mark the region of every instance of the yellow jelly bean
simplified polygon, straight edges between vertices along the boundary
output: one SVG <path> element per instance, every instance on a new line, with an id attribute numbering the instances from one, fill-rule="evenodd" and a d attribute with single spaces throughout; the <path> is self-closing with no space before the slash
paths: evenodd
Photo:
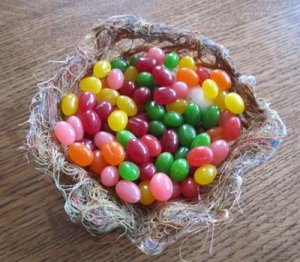
<path id="1" fill-rule="evenodd" d="M 125 70 L 124 74 L 125 80 L 134 82 L 136 79 L 138 73 L 137 70 L 134 66 L 130 66 Z"/>
<path id="2" fill-rule="evenodd" d="M 166 105 L 166 110 L 169 111 L 174 111 L 179 113 L 182 114 L 185 112 L 187 105 L 188 104 L 186 100 L 182 99 L 179 99 L 174 102 Z"/>
<path id="3" fill-rule="evenodd" d="M 193 70 L 197 69 L 196 68 L 195 62 L 193 58 L 189 56 L 185 56 L 181 58 L 179 62 L 179 68 L 189 68 Z"/>
<path id="4" fill-rule="evenodd" d="M 111 64 L 106 60 L 101 60 L 96 63 L 95 64 L 93 68 L 93 75 L 99 78 L 103 78 L 106 77 L 111 70 Z"/>
<path id="5" fill-rule="evenodd" d="M 231 112 L 235 114 L 239 114 L 243 113 L 245 109 L 245 105 L 243 100 L 241 96 L 239 94 L 235 93 L 228 93 L 225 97 L 225 104 L 227 109 Z"/>
<path id="6" fill-rule="evenodd" d="M 218 94 L 219 90 L 217 85 L 214 81 L 210 79 L 206 79 L 202 84 L 202 88 L 204 93 L 204 96 L 208 99 L 212 100 L 216 98 Z"/>
<path id="7" fill-rule="evenodd" d="M 64 115 L 68 116 L 72 115 L 76 113 L 78 108 L 78 99 L 77 95 L 73 94 L 66 94 L 62 99 L 62 101 L 61 108 Z"/>
<path id="8" fill-rule="evenodd" d="M 120 110 L 115 110 L 109 115 L 108 120 L 108 124 L 109 126 L 112 130 L 117 132 L 122 130 L 126 128 L 128 121 L 128 117 L 126 113 L 124 111 Z"/>
<path id="9" fill-rule="evenodd" d="M 134 100 L 127 96 L 122 95 L 117 97 L 117 105 L 119 109 L 123 111 L 129 116 L 133 116 L 137 114 L 137 106 Z"/>
<path id="10" fill-rule="evenodd" d="M 217 174 L 217 169 L 214 165 L 208 164 L 203 166 L 202 166 L 197 169 L 196 170 L 194 174 L 194 179 L 197 184 L 202 185 L 207 185 L 213 182 Z"/>
<path id="11" fill-rule="evenodd" d="M 219 90 L 217 97 L 213 100 L 213 103 L 218 106 L 219 109 L 222 110 L 226 109 L 225 102 L 225 97 L 227 94 L 227 92 L 223 90 Z"/>
<path id="12" fill-rule="evenodd" d="M 117 97 L 119 96 L 119 92 L 113 89 L 108 88 L 104 88 L 97 94 L 96 99 L 96 100 L 98 103 L 102 101 L 106 101 L 111 103 L 112 105 L 116 105 L 117 101 Z"/>
<path id="13" fill-rule="evenodd" d="M 101 80 L 93 76 L 89 77 L 86 77 L 81 80 L 79 84 L 80 88 L 83 92 L 87 92 L 87 91 L 91 92 L 95 94 L 97 94 L 101 91 L 102 87 L 102 83 Z"/>

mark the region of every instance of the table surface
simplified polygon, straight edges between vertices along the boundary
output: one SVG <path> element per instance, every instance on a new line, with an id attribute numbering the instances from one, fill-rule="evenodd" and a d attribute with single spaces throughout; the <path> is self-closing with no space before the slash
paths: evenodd
<path id="1" fill-rule="evenodd" d="M 169 248 L 160 256 L 155 258 L 158 261 L 178 261 L 182 258 L 189 261 L 300 261 L 300 210 L 299 206 L 300 192 L 300 162 L 298 158 L 300 151 L 300 103 L 299 94 L 300 72 L 299 68 L 300 54 L 300 4 L 299 0 L 281 1 L 264 0 L 256 1 L 237 1 L 233 0 L 213 1 L 171 1 L 129 1 L 30 0 L 1 0 L 0 7 L 0 110 L 1 115 L 0 138 L 0 187 L 0 202 L 1 206 L 0 227 L 0 261 L 153 261 L 154 258 L 146 256 L 124 238 L 118 239 L 116 232 L 98 238 L 90 236 L 83 227 L 69 222 L 63 208 L 63 199 L 49 179 L 43 177 L 24 157 L 24 153 L 17 150 L 24 138 L 24 127 L 19 125 L 28 119 L 28 108 L 31 98 L 37 90 L 36 85 L 38 81 L 45 80 L 49 73 L 49 60 L 60 60 L 73 51 L 77 43 L 90 29 L 97 19 L 119 14 L 135 14 L 154 22 L 160 22 L 187 29 L 199 31 L 230 49 L 232 57 L 240 71 L 255 75 L 257 80 L 257 96 L 266 98 L 280 114 L 288 129 L 289 134 L 275 156 L 265 164 L 248 172 L 244 176 L 243 192 L 240 203 L 243 213 L 233 211 L 231 223 L 215 228 L 212 254 L 209 252 L 210 240 L 204 245 L 206 233 L 193 236 L 183 243 Z"/>

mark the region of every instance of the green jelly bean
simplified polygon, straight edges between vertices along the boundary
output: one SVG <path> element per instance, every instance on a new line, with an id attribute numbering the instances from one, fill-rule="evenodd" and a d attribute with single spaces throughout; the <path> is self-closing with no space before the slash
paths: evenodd
<path id="1" fill-rule="evenodd" d="M 187 147 L 180 147 L 176 152 L 174 156 L 174 159 L 178 159 L 182 158 L 185 159 L 187 154 L 188 154 L 189 150 L 189 148 Z"/>
<path id="2" fill-rule="evenodd" d="M 156 120 L 154 120 L 149 123 L 149 132 L 153 135 L 159 138 L 161 137 L 166 130 L 166 128 L 164 124 L 160 121 Z"/>
<path id="3" fill-rule="evenodd" d="M 149 101 L 145 106 L 145 109 L 147 114 L 150 118 L 154 120 L 158 120 L 162 118 L 164 115 L 165 111 L 164 107 L 160 105 L 155 103 L 155 101 L 151 100 L 153 101 Z"/>
<path id="4" fill-rule="evenodd" d="M 170 170 L 170 177 L 176 182 L 180 182 L 184 180 L 188 175 L 189 171 L 189 165 L 186 159 L 178 159 L 173 162 L 173 163 Z"/>
<path id="5" fill-rule="evenodd" d="M 157 158 L 155 162 L 155 165 L 158 172 L 162 172 L 168 174 L 169 174 L 171 167 L 174 161 L 174 159 L 171 153 L 167 152 L 162 152 Z"/>
<path id="6" fill-rule="evenodd" d="M 176 68 L 179 62 L 179 57 L 177 53 L 176 52 L 172 52 L 170 53 L 165 56 L 164 63 L 165 67 L 172 70 L 172 69 Z"/>
<path id="7" fill-rule="evenodd" d="M 117 132 L 116 137 L 118 142 L 125 148 L 127 144 L 128 141 L 134 138 L 136 138 L 136 136 L 134 134 L 127 130 L 124 130 Z"/>
<path id="8" fill-rule="evenodd" d="M 197 104 L 193 103 L 189 103 L 186 108 L 185 112 L 184 113 L 184 118 L 186 123 L 192 125 L 192 126 L 196 126 L 200 124 L 201 120 L 201 115 L 202 117 L 200 106 Z"/>
<path id="9" fill-rule="evenodd" d="M 128 66 L 128 64 L 125 60 L 121 59 L 115 59 L 111 61 L 111 68 L 115 68 L 119 69 L 124 72 Z"/>
<path id="10" fill-rule="evenodd" d="M 131 66 L 135 66 L 136 61 L 142 56 L 138 54 L 135 54 L 135 56 L 134 54 L 130 60 L 129 65 Z"/>
<path id="11" fill-rule="evenodd" d="M 211 141 L 210 136 L 206 133 L 203 133 L 199 134 L 194 138 L 192 142 L 191 147 L 192 148 L 200 146 L 205 146 L 210 147 Z"/>
<path id="12" fill-rule="evenodd" d="M 182 125 L 183 123 L 183 119 L 182 115 L 177 112 L 173 111 L 169 111 L 171 112 L 166 112 L 163 117 L 163 123 L 168 126 L 171 127 L 176 128 Z"/>
<path id="13" fill-rule="evenodd" d="M 191 144 L 193 140 L 196 136 L 196 131 L 193 126 L 192 126 L 188 124 L 183 124 L 183 125 L 179 127 L 177 131 L 179 139 L 180 144 L 183 146 L 190 147 Z"/>
<path id="14" fill-rule="evenodd" d="M 220 117 L 220 111 L 217 106 L 213 105 L 209 107 L 203 112 L 203 114 L 202 123 L 205 128 L 211 128 L 215 126 L 219 123 Z"/>
<path id="15" fill-rule="evenodd" d="M 129 161 L 124 161 L 119 165 L 118 170 L 121 177 L 126 180 L 133 181 L 137 180 L 138 179 L 140 175 L 140 171 L 138 166 L 135 164 Z"/>
<path id="16" fill-rule="evenodd" d="M 151 74 L 147 72 L 142 72 L 137 75 L 136 82 L 137 86 L 142 87 L 147 87 L 152 88 L 154 86 L 154 82 L 152 74 Z"/>

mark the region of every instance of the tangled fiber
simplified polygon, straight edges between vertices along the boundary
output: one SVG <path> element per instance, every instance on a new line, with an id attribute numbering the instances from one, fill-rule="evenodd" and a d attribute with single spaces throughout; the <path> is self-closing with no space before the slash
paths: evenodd
<path id="1" fill-rule="evenodd" d="M 134 16 L 116 16 L 99 22 L 78 46 L 73 55 L 67 57 L 49 80 L 38 84 L 39 92 L 33 97 L 30 109 L 29 128 L 26 140 L 26 147 L 39 168 L 53 179 L 57 188 L 62 194 L 65 200 L 65 211 L 73 222 L 81 223 L 91 234 L 97 235 L 119 228 L 123 229 L 127 237 L 144 252 L 148 254 L 159 254 L 169 245 L 189 235 L 197 233 L 211 225 L 218 224 L 228 220 L 231 209 L 237 205 L 241 194 L 242 176 L 247 170 L 267 160 L 281 143 L 286 134 L 285 126 L 276 112 L 262 99 L 257 99 L 254 93 L 255 80 L 253 76 L 242 74 L 236 70 L 230 57 L 228 50 L 209 39 L 196 33 L 177 29 L 162 25 L 149 23 L 142 19 Z M 233 143 L 229 157 L 220 167 L 218 177 L 214 183 L 205 190 L 196 201 L 175 200 L 164 203 L 158 203 L 150 208 L 145 208 L 139 205 L 124 204 L 118 200 L 114 193 L 102 187 L 87 170 L 81 168 L 69 162 L 66 158 L 66 148 L 55 142 L 52 137 L 54 124 L 61 119 L 61 114 L 59 104 L 65 94 L 71 92 L 78 93 L 78 83 L 81 78 L 90 74 L 94 63 L 101 59 L 112 59 L 118 57 L 129 59 L 133 54 L 146 52 L 151 46 L 157 46 L 168 52 L 175 50 L 181 55 L 191 55 L 195 60 L 197 64 L 210 68 L 219 68 L 225 70 L 230 76 L 233 82 L 233 90 L 242 96 L 245 102 L 246 111 L 241 117 L 244 129 L 239 139 Z"/>

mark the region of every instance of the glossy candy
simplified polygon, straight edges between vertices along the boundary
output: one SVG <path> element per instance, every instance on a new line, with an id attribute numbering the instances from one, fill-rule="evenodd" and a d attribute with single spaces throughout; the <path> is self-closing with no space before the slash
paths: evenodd
<path id="1" fill-rule="evenodd" d="M 193 140 L 196 136 L 196 131 L 191 125 L 187 124 L 184 124 L 179 127 L 177 132 L 178 132 L 179 139 L 180 145 L 188 147 L 190 147 L 191 144 Z"/>
<path id="2" fill-rule="evenodd" d="M 125 96 L 132 97 L 132 96 L 137 88 L 136 87 L 134 82 L 130 81 L 126 81 L 122 84 L 124 85 L 118 90 L 120 94 Z"/>
<path id="3" fill-rule="evenodd" d="M 179 62 L 179 68 L 189 68 L 193 70 L 195 70 L 196 67 L 195 62 L 193 58 L 189 56 L 185 56 L 181 58 Z"/>
<path id="4" fill-rule="evenodd" d="M 123 111 L 129 116 L 133 116 L 137 114 L 137 106 L 134 100 L 131 98 L 130 97 L 121 95 L 117 97 L 117 105 L 119 109 Z"/>
<path id="5" fill-rule="evenodd" d="M 206 133 L 202 133 L 200 134 L 199 134 L 194 138 L 192 142 L 191 147 L 192 148 L 200 146 L 205 146 L 209 147 L 211 143 L 211 141 L 210 136 Z"/>
<path id="6" fill-rule="evenodd" d="M 187 177 L 185 180 L 180 183 L 180 187 L 182 195 L 186 198 L 191 199 L 197 198 L 199 193 L 199 187 L 195 182 L 193 178 Z"/>
<path id="7" fill-rule="evenodd" d="M 171 179 L 165 174 L 163 173 L 156 173 L 152 178 L 150 182 L 150 188 L 153 196 L 156 200 L 161 201 L 166 201 L 170 199 L 172 195 L 173 191 L 173 187 Z"/>
<path id="8" fill-rule="evenodd" d="M 148 132 L 148 128 L 149 128 L 148 122 L 138 117 L 132 117 L 131 119 L 130 117 L 127 127 L 127 129 L 132 132 L 135 136 L 140 137 L 144 135 Z"/>
<path id="9" fill-rule="evenodd" d="M 212 164 L 215 165 L 220 165 L 227 157 L 229 153 L 229 146 L 225 140 L 215 140 L 211 145 L 211 149 L 213 153 L 213 157 Z"/>
<path id="10" fill-rule="evenodd" d="M 84 144 L 77 142 L 75 142 L 69 146 L 68 155 L 69 157 L 72 161 L 73 162 L 79 166 L 84 167 L 88 166 L 93 162 L 94 158 L 93 152 L 86 146 Z"/>
<path id="11" fill-rule="evenodd" d="M 79 97 L 79 104 L 78 102 L 79 111 L 82 112 L 89 110 L 91 110 L 95 107 L 96 103 L 96 99 L 94 94 L 90 92 L 83 92 L 85 93 L 81 93 Z"/>
<path id="12" fill-rule="evenodd" d="M 150 182 L 148 181 L 143 181 L 139 184 L 139 188 L 141 192 L 141 197 L 140 202 L 144 205 L 150 205 L 155 202 L 155 199 L 152 194 L 150 187 Z"/>
<path id="13" fill-rule="evenodd" d="M 96 99 L 98 103 L 102 101 L 106 101 L 110 103 L 112 106 L 116 105 L 117 97 L 119 96 L 119 92 L 115 90 L 108 88 L 103 88 L 99 94 L 97 94 Z"/>
<path id="14" fill-rule="evenodd" d="M 171 198 L 171 199 L 175 199 L 179 197 L 181 193 L 181 191 L 180 184 L 174 181 L 172 181 L 173 188 L 173 192 Z"/>
<path id="15" fill-rule="evenodd" d="M 67 123 L 68 123 L 72 126 L 75 132 L 75 141 L 79 141 L 83 138 L 84 134 L 84 131 L 82 123 L 79 117 L 75 116 L 70 116 L 69 118 L 68 116 Z"/>
<path id="16" fill-rule="evenodd" d="M 117 89 L 116 90 L 121 88 L 124 82 L 124 76 L 123 72 L 119 69 L 115 68 L 110 71 L 107 77 L 107 82 L 110 88 L 115 89 Z"/>
<path id="17" fill-rule="evenodd" d="M 197 74 L 192 69 L 188 68 L 179 68 L 176 74 L 176 81 L 181 81 L 186 83 L 188 87 L 193 88 L 191 87 L 196 87 L 199 83 L 199 78 Z"/>
<path id="18" fill-rule="evenodd" d="M 58 121 L 60 122 L 57 122 L 54 128 L 54 134 L 55 136 L 61 144 L 65 145 L 69 145 L 74 143 L 76 138 L 76 134 L 74 128 L 68 122 L 62 121 Z"/>
<path id="19" fill-rule="evenodd" d="M 102 152 L 103 156 L 107 163 L 113 166 L 116 166 L 123 162 L 126 154 L 124 149 L 122 146 L 122 145 L 115 141 L 114 141 L 107 143 L 102 146 Z"/>
<path id="20" fill-rule="evenodd" d="M 154 80 L 152 74 L 151 74 L 147 72 L 142 72 L 137 75 L 136 82 L 137 86 L 142 87 L 148 87 L 150 88 L 154 86 Z"/>
<path id="21" fill-rule="evenodd" d="M 106 166 L 102 171 L 100 177 L 101 182 L 104 186 L 108 187 L 112 187 L 116 185 L 118 182 L 120 178 L 119 175 L 118 170 L 116 167 L 112 166 Z"/>
<path id="22" fill-rule="evenodd" d="M 215 166 L 210 164 L 208 164 L 203 166 L 202 166 L 197 169 L 194 174 L 194 179 L 197 184 L 202 185 L 207 185 L 213 182 L 217 174 L 217 170 Z"/>
<path id="23" fill-rule="evenodd" d="M 204 80 L 205 82 L 205 80 L 210 78 L 210 74 L 209 73 L 205 68 L 201 67 L 200 67 L 196 69 L 196 72 L 199 78 L 199 83 L 201 86 Z"/>
<path id="24" fill-rule="evenodd" d="M 210 74 L 210 78 L 216 82 L 219 87 L 220 88 L 224 90 L 230 89 L 232 85 L 231 79 L 230 78 L 228 74 L 224 71 L 219 69 L 214 69 L 216 70 L 212 70 Z"/>
<path id="25" fill-rule="evenodd" d="M 242 127 L 242 125 L 240 119 L 241 118 L 236 117 L 232 117 L 228 119 L 224 126 L 224 138 L 227 140 L 233 140 L 237 139 L 240 135 Z"/>
<path id="26" fill-rule="evenodd" d="M 137 89 L 136 89 L 133 94 L 133 98 L 136 103 L 140 105 L 143 105 L 150 101 L 152 94 L 150 89 L 146 87 L 141 87 Z"/>
<path id="27" fill-rule="evenodd" d="M 100 119 L 102 123 L 107 122 L 108 117 L 113 110 L 113 107 L 109 102 L 105 101 L 101 101 L 94 107 L 94 111 L 96 112 Z"/>
<path id="28" fill-rule="evenodd" d="M 74 94 L 66 94 L 62 99 L 61 108 L 64 115 L 68 116 L 72 115 L 76 113 L 78 109 L 78 97 Z"/>
<path id="29" fill-rule="evenodd" d="M 163 123 L 168 126 L 171 127 L 176 128 L 182 125 L 183 123 L 183 119 L 182 115 L 176 112 L 172 111 L 168 112 L 166 112 L 163 117 Z"/>
<path id="30" fill-rule="evenodd" d="M 135 66 L 136 61 L 142 56 L 139 54 L 135 54 L 135 56 L 134 54 L 130 60 L 129 65 L 131 66 Z"/>
<path id="31" fill-rule="evenodd" d="M 155 59 L 148 57 L 141 57 L 136 61 L 135 66 L 138 72 L 146 72 L 151 73 L 154 68 L 155 67 L 157 62 L 156 61 Z"/>
<path id="32" fill-rule="evenodd" d="M 117 132 L 122 130 L 126 128 L 128 121 L 128 117 L 126 113 L 124 111 L 120 110 L 115 110 L 109 115 L 108 120 L 108 124 L 109 126 L 112 130 Z"/>
<path id="33" fill-rule="evenodd" d="M 168 87 L 162 87 L 155 89 L 153 96 L 154 100 L 157 104 L 164 105 L 174 102 L 176 99 L 177 98 L 175 90 L 172 89 Z"/>
<path id="34" fill-rule="evenodd" d="M 94 135 L 100 130 L 101 126 L 101 121 L 95 111 L 91 110 L 87 110 L 86 112 L 82 113 L 80 119 L 81 117 L 82 124 L 85 132 L 91 135 Z"/>
<path id="35" fill-rule="evenodd" d="M 154 164 L 149 162 L 144 164 L 143 164 L 139 166 L 140 170 L 140 179 L 143 180 L 148 180 L 150 181 L 152 177 L 153 177 L 156 172 L 156 168 Z"/>
<path id="36" fill-rule="evenodd" d="M 188 162 L 184 159 L 178 159 L 173 162 L 173 163 L 170 170 L 170 176 L 174 181 L 179 182 L 183 181 L 187 176 L 189 172 L 189 166 Z"/>
<path id="37" fill-rule="evenodd" d="M 218 108 L 218 107 L 213 105 L 213 106 L 208 107 L 207 109 L 203 111 L 203 115 L 202 120 L 203 126 L 206 128 L 211 128 L 217 125 L 218 125 L 220 118 L 220 112 Z"/>
<path id="38" fill-rule="evenodd" d="M 115 68 L 120 70 L 123 72 L 124 72 L 128 66 L 127 62 L 125 60 L 118 58 L 120 59 L 113 59 L 111 62 L 111 66 L 114 70 Z"/>
<path id="39" fill-rule="evenodd" d="M 140 171 L 137 165 L 129 161 L 125 161 L 121 163 L 118 168 L 119 174 L 123 179 L 131 181 L 134 181 L 138 179 L 140 175 Z"/>
<path id="40" fill-rule="evenodd" d="M 174 161 L 174 159 L 171 153 L 167 152 L 163 152 L 156 158 L 155 165 L 158 172 L 162 172 L 168 174 L 169 174 L 171 167 Z"/>
<path id="41" fill-rule="evenodd" d="M 186 98 L 188 94 L 188 89 L 189 91 L 187 84 L 185 82 L 179 81 L 177 81 L 170 87 L 175 90 L 177 99 L 186 99 Z"/>
<path id="42" fill-rule="evenodd" d="M 198 126 L 201 122 L 202 113 L 199 105 L 195 103 L 189 103 L 186 108 L 184 114 L 184 119 L 186 123 L 191 125 L 194 126 Z"/>
<path id="43" fill-rule="evenodd" d="M 206 79 L 202 84 L 202 88 L 205 96 L 207 99 L 211 99 L 212 100 L 216 98 L 218 94 L 219 90 L 219 89 L 216 83 L 211 79 Z"/>
<path id="44" fill-rule="evenodd" d="M 126 148 L 126 146 L 129 140 L 134 139 L 132 138 L 136 138 L 134 134 L 127 130 L 122 130 L 118 132 L 117 133 L 116 137 L 118 142 L 125 148 Z"/>
<path id="45" fill-rule="evenodd" d="M 115 140 L 115 137 L 111 134 L 105 131 L 99 131 L 101 132 L 97 132 L 94 137 L 94 142 L 97 147 L 97 148 L 102 149 L 103 146 L 107 143 L 111 142 Z"/>
<path id="46" fill-rule="evenodd" d="M 166 105 L 166 110 L 168 111 L 172 111 L 182 114 L 184 113 L 188 104 L 186 101 L 187 100 L 182 99 L 178 99 L 174 102 Z"/>
<path id="47" fill-rule="evenodd" d="M 168 53 L 165 57 L 164 62 L 165 67 L 172 70 L 172 69 L 176 68 L 179 62 L 179 57 L 177 53 L 175 52 L 170 52 L 172 53 Z"/>
<path id="48" fill-rule="evenodd" d="M 97 94 L 101 91 L 102 87 L 102 85 L 101 80 L 96 77 L 92 76 L 88 77 L 86 77 L 82 79 L 79 83 L 79 85 L 80 89 L 84 92 L 91 92 L 95 94 Z"/>
<path id="49" fill-rule="evenodd" d="M 234 114 L 227 110 L 223 110 L 221 113 L 220 117 L 219 126 L 221 127 L 225 127 L 225 126 L 227 122 L 230 118 L 235 116 Z"/>
<path id="50" fill-rule="evenodd" d="M 90 151 L 93 151 L 97 149 L 97 148 L 94 142 L 92 142 L 94 141 L 88 138 L 84 138 L 79 142 L 85 145 Z"/>
<path id="51" fill-rule="evenodd" d="M 162 150 L 166 152 L 169 152 L 173 154 L 177 151 L 178 146 L 179 142 L 178 136 L 175 130 L 171 129 L 170 129 L 166 131 L 165 131 L 163 135 L 162 134 L 161 142 Z"/>
<path id="52" fill-rule="evenodd" d="M 90 165 L 90 169 L 95 173 L 99 175 L 100 175 L 103 169 L 108 165 L 103 156 L 100 150 L 96 150 L 93 152 L 94 158 L 94 159 L 92 163 Z"/>
<path id="53" fill-rule="evenodd" d="M 184 159 L 185 159 L 188 152 L 189 152 L 189 148 L 187 147 L 180 147 L 176 152 L 174 156 L 175 161 L 177 159 L 183 158 Z"/>
<path id="54" fill-rule="evenodd" d="M 153 47 L 148 50 L 148 57 L 156 60 L 157 64 L 159 65 L 163 64 L 165 58 L 165 54 L 163 50 L 157 47 Z"/>
<path id="55" fill-rule="evenodd" d="M 187 153 L 187 158 L 186 158 L 188 162 L 191 166 L 196 166 L 194 167 L 205 165 L 211 163 L 213 159 L 213 154 L 212 150 L 208 147 L 202 146 L 198 146 L 200 147 L 196 147 L 189 151 L 188 155 Z"/>
<path id="56" fill-rule="evenodd" d="M 116 185 L 115 189 L 117 194 L 120 198 L 122 200 L 127 203 L 131 203 L 131 204 L 139 202 L 141 198 L 141 193 L 139 187 L 133 182 L 124 180 L 120 180 Z"/>
<path id="57" fill-rule="evenodd" d="M 243 113 L 245 109 L 245 105 L 243 100 L 239 94 L 235 93 L 228 93 L 225 97 L 225 105 L 227 109 L 231 112 L 235 114 L 239 114 Z"/>
<path id="58" fill-rule="evenodd" d="M 96 63 L 95 64 L 93 68 L 93 74 L 98 78 L 102 78 L 106 77 L 111 70 L 111 64 L 106 60 L 101 60 Z"/>
<path id="59" fill-rule="evenodd" d="M 224 137 L 224 135 L 225 131 L 223 127 L 219 126 L 213 128 L 210 128 L 208 131 L 207 129 L 207 134 L 209 135 L 212 142 L 218 139 L 223 139 Z"/>
<path id="60" fill-rule="evenodd" d="M 225 102 L 225 97 L 227 94 L 227 92 L 223 90 L 219 90 L 218 95 L 213 99 L 213 103 L 217 106 L 218 106 L 219 109 L 222 110 L 226 109 Z"/>
<path id="61" fill-rule="evenodd" d="M 154 120 L 158 120 L 162 118 L 165 112 L 165 111 L 164 107 L 155 103 L 155 101 L 150 101 L 145 105 L 145 109 L 147 114 L 150 118 Z"/>
<path id="62" fill-rule="evenodd" d="M 156 66 L 152 71 L 152 75 L 155 82 L 156 83 L 161 86 L 171 86 L 174 82 L 174 77 L 173 73 L 166 68 L 162 66 Z"/>
<path id="63" fill-rule="evenodd" d="M 147 147 L 148 148 L 150 157 L 155 157 L 159 155 L 162 151 L 162 149 L 161 145 L 159 141 L 156 137 L 149 134 L 146 134 L 141 137 L 141 140 Z"/>
<path id="64" fill-rule="evenodd" d="M 139 139 L 135 138 L 128 141 L 126 147 L 127 154 L 132 161 L 139 165 L 142 164 L 147 163 L 149 160 L 149 151 L 146 145 Z"/>
<path id="65" fill-rule="evenodd" d="M 161 137 L 166 130 L 166 126 L 160 121 L 156 120 L 154 120 L 149 123 L 149 132 L 156 137 Z"/>
<path id="66" fill-rule="evenodd" d="M 130 81 L 134 82 L 136 80 L 138 73 L 135 67 L 133 66 L 129 66 L 124 72 L 124 76 L 126 81 Z"/>

